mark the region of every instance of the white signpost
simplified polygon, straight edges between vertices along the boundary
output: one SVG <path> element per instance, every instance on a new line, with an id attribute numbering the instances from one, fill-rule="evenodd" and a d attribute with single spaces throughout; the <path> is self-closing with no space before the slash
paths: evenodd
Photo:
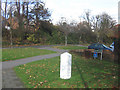
<path id="1" fill-rule="evenodd" d="M 63 79 L 70 79 L 71 77 L 71 69 L 72 59 L 72 55 L 67 52 L 66 52 L 62 54 L 61 53 L 60 60 L 60 78 Z"/>
<path id="2" fill-rule="evenodd" d="M 11 38 L 10 36 L 11 43 L 11 47 L 13 45 L 12 40 L 12 31 L 10 27 L 11 26 L 5 26 L 6 29 L 10 31 Z"/>
<path id="3" fill-rule="evenodd" d="M 103 49 L 102 51 L 102 49 L 100 50 L 94 50 L 94 54 L 93 57 L 96 58 L 99 56 L 97 55 L 99 52 L 101 55 L 100 60 L 102 60 Z M 95 53 L 96 53 L 96 54 L 95 54 Z"/>

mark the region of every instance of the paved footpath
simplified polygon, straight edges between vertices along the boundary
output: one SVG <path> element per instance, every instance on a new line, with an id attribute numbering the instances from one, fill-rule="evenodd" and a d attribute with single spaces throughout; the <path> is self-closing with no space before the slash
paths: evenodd
<path id="1" fill-rule="evenodd" d="M 53 49 L 55 48 L 45 47 L 40 47 L 42 48 L 37 47 L 37 48 L 42 49 L 46 49 L 54 51 L 55 51 L 59 52 L 54 54 L 44 55 L 36 56 L 22 59 L 11 61 L 2 62 L 2 88 L 24 88 L 24 85 L 16 75 L 16 74 L 13 69 L 14 67 L 19 65 L 24 64 L 31 62 L 40 60 L 54 57 L 58 56 L 62 53 L 67 51 L 67 50 Z"/>

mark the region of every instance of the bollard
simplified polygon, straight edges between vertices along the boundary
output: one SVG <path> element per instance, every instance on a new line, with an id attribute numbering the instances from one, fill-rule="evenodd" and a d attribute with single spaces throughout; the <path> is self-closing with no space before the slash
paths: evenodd
<path id="1" fill-rule="evenodd" d="M 71 77 L 71 69 L 72 59 L 72 55 L 67 52 L 66 52 L 62 54 L 61 53 L 60 60 L 60 78 L 63 79 L 70 79 Z"/>

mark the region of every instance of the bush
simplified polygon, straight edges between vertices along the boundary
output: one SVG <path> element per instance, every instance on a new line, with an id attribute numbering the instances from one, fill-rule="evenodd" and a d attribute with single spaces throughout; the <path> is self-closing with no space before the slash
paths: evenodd
<path id="1" fill-rule="evenodd" d="M 32 34 L 28 36 L 27 39 L 29 41 L 33 43 L 37 43 L 39 41 L 35 38 L 35 34 Z"/>

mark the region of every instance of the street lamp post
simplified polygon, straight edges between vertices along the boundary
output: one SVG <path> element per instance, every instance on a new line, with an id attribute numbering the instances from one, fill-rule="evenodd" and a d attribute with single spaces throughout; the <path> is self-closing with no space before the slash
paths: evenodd
<path id="1" fill-rule="evenodd" d="M 11 45 L 10 43 L 11 47 L 13 45 L 12 40 L 12 31 L 10 27 L 9 26 L 5 26 L 6 29 L 10 31 L 10 37 Z"/>

